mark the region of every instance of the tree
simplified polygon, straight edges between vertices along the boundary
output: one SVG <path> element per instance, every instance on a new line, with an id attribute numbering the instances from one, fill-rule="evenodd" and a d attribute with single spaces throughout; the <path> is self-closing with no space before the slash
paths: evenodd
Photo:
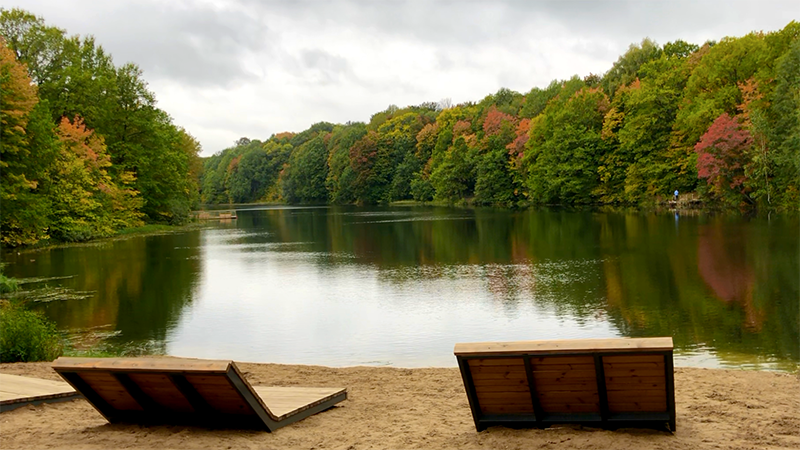
<path id="1" fill-rule="evenodd" d="M 726 203 L 736 205 L 741 202 L 742 195 L 746 194 L 744 186 L 746 178 L 744 171 L 745 154 L 752 144 L 752 137 L 746 129 L 742 129 L 738 121 L 731 117 L 726 113 L 722 113 L 712 124 L 695 147 L 698 157 L 698 176 L 706 181 L 711 196 Z"/>
<path id="2" fill-rule="evenodd" d="M 522 163 L 523 181 L 530 199 L 535 203 L 589 203 L 595 200 L 595 189 L 599 183 L 598 170 L 600 158 L 607 150 L 607 145 L 601 137 L 603 118 L 609 107 L 608 100 L 604 93 L 596 89 L 585 88 L 569 98 L 550 103 L 542 114 L 541 119 L 532 123 L 530 133 Z"/>
<path id="3" fill-rule="evenodd" d="M 57 134 L 62 147 L 50 176 L 52 181 L 51 194 L 51 235 L 62 241 L 82 241 L 98 236 L 107 236 L 117 229 L 141 225 L 139 208 L 141 202 L 136 191 L 130 188 L 117 186 L 106 171 L 111 164 L 102 137 L 87 128 L 79 116 L 73 121 L 63 118 L 57 129 Z M 129 174 L 122 178 L 130 184 L 133 180 L 133 175 Z"/>
<path id="4" fill-rule="evenodd" d="M 35 243 L 48 237 L 45 217 L 48 209 L 47 198 L 41 194 L 41 183 L 47 179 L 46 170 L 53 157 L 52 130 L 48 128 L 47 108 L 39 104 L 36 89 L 28 76 L 25 66 L 18 62 L 14 54 L 0 39 L 0 209 L 0 230 L 2 234 L 1 244 L 13 246 Z"/>

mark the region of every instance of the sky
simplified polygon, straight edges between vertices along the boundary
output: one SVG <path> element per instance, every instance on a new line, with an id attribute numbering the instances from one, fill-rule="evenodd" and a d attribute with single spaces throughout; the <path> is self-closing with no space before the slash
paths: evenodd
<path id="1" fill-rule="evenodd" d="M 800 18 L 800 1 L 762 0 L 674 1 L 488 1 L 392 1 L 127 0 L 0 0 L 2 8 L 21 8 L 44 18 L 47 24 L 64 29 L 71 35 L 92 35 L 113 57 L 118 66 L 131 61 L 139 66 L 163 110 L 200 141 L 205 157 L 231 146 L 240 137 L 264 140 L 281 131 L 301 132 L 316 122 L 370 121 L 371 115 L 392 105 L 405 106 L 450 99 L 453 104 L 479 100 L 503 87 L 527 94 L 533 87 L 545 87 L 554 79 L 605 73 L 630 45 L 648 37 L 661 44 L 680 39 L 696 44 L 755 31 L 775 31 Z"/>

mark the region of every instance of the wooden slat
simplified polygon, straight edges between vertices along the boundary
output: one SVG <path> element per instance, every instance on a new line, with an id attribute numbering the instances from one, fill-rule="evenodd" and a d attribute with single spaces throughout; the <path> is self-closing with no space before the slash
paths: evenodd
<path id="1" fill-rule="evenodd" d="M 479 386 L 479 389 L 476 389 L 477 392 L 520 392 L 529 393 L 529 388 L 527 384 L 518 383 L 518 384 L 508 384 L 486 385 Z"/>
<path id="2" fill-rule="evenodd" d="M 114 409 L 121 411 L 141 411 L 142 408 L 127 391 L 117 379 L 110 372 L 77 372 L 76 374 L 105 401 Z"/>
<path id="3" fill-rule="evenodd" d="M 663 376 L 643 377 L 615 376 L 611 377 L 606 376 L 606 384 L 608 389 L 613 389 L 612 386 L 619 386 L 618 389 L 627 389 L 629 385 L 644 385 L 654 387 L 665 387 L 665 381 Z"/>
<path id="4" fill-rule="evenodd" d="M 195 410 L 187 399 L 173 383 L 166 374 L 156 374 L 134 373 L 129 375 L 129 379 L 138 385 L 141 390 L 155 402 L 162 407 L 171 411 L 184 412 L 192 412 Z"/>
<path id="5" fill-rule="evenodd" d="M 534 367 L 544 365 L 559 365 L 582 364 L 593 364 L 593 360 L 591 356 L 549 356 L 545 357 L 532 357 L 531 362 Z"/>
<path id="6" fill-rule="evenodd" d="M 661 354 L 638 354 L 636 355 L 607 355 L 602 357 L 603 363 L 626 363 L 649 362 L 664 362 L 664 356 Z"/>
<path id="7" fill-rule="evenodd" d="M 605 372 L 606 378 L 623 377 L 659 377 L 659 376 L 663 378 L 664 373 L 664 369 L 645 369 L 637 368 L 635 369 L 606 369 Z"/>
<path id="8" fill-rule="evenodd" d="M 468 363 L 471 368 L 485 366 L 520 366 L 524 367 L 524 363 L 522 358 L 490 358 L 486 359 L 472 359 L 468 360 Z"/>
<path id="9" fill-rule="evenodd" d="M 459 356 L 479 355 L 483 356 L 519 353 L 554 352 L 563 353 L 618 352 L 665 351 L 674 349 L 671 336 L 661 338 L 633 338 L 591 339 L 558 340 L 536 341 L 496 342 L 468 343 L 455 344 L 454 353 Z"/>
<path id="10" fill-rule="evenodd" d="M 666 401 L 666 392 L 662 390 L 663 391 L 608 391 L 608 401 L 611 402 L 623 403 L 642 400 L 645 401 Z"/>
<path id="11" fill-rule="evenodd" d="M 568 371 L 532 371 L 538 385 L 539 380 L 556 380 L 579 379 L 590 381 L 591 380 L 596 380 L 596 373 L 592 370 L 575 370 L 571 371 L 567 370 Z"/>
<path id="12" fill-rule="evenodd" d="M 133 372 L 137 371 L 154 372 L 191 372 L 198 371 L 226 373 L 232 361 L 228 360 L 209 360 L 178 358 L 82 358 L 60 357 L 53 364 L 53 368 L 57 371 L 79 371 L 83 369 Z"/>
<path id="13" fill-rule="evenodd" d="M 660 370 L 663 374 L 664 368 L 664 362 L 637 362 L 635 363 L 604 363 L 604 368 L 606 371 L 611 370 L 633 370 L 637 369 L 656 370 Z"/>
<path id="14" fill-rule="evenodd" d="M 256 414 L 230 382 L 227 378 L 221 376 L 217 377 L 210 376 L 185 374 L 185 378 L 195 389 L 211 407 L 225 414 L 249 415 Z"/>
<path id="15" fill-rule="evenodd" d="M 474 367 L 470 369 L 473 377 L 479 376 L 496 377 L 512 374 L 525 374 L 525 367 L 493 366 L 483 366 L 479 367 Z"/>

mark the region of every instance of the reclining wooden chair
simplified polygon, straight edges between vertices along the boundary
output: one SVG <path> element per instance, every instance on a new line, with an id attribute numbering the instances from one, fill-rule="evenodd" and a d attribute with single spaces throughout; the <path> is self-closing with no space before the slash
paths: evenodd
<path id="1" fill-rule="evenodd" d="M 630 338 L 470 343 L 455 344 L 454 352 L 458 361 L 476 428 L 480 431 L 495 424 L 513 427 L 545 427 L 558 423 L 574 423 L 606 428 L 631 427 L 666 428 L 675 432 L 675 411 L 673 378 L 672 337 L 658 338 Z"/>
<path id="2" fill-rule="evenodd" d="M 272 431 L 327 409 L 348 398 L 345 388 L 262 387 L 249 385 L 233 361 L 161 358 L 68 358 L 62 357 L 53 362 L 53 368 L 80 393 L 110 422 L 125 422 L 159 424 L 199 424 L 208 426 L 265 428 Z"/>

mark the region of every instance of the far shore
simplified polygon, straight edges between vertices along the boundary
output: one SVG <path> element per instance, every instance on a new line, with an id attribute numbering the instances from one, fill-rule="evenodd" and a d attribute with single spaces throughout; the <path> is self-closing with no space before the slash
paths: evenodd
<path id="1" fill-rule="evenodd" d="M 559 425 L 546 429 L 511 429 L 495 426 L 479 433 L 475 430 L 460 375 L 457 368 L 331 367 L 250 363 L 237 363 L 251 384 L 347 387 L 349 399 L 333 408 L 271 433 L 255 430 L 217 429 L 183 426 L 144 426 L 133 424 L 110 424 L 84 400 L 24 407 L 0 414 L 0 448 L 155 448 L 208 449 L 224 448 L 295 449 L 395 449 L 415 448 L 446 449 L 658 449 L 795 449 L 800 448 L 800 374 L 720 369 L 675 368 L 675 388 L 677 427 L 676 433 L 643 429 L 602 430 L 571 425 Z M 47 362 L 0 364 L 0 372 L 56 380 L 60 379 Z"/>

